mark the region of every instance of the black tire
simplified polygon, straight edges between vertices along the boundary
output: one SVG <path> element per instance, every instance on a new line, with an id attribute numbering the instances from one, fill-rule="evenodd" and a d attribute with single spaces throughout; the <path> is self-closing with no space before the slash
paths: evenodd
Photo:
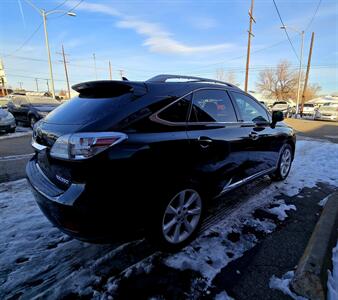
<path id="1" fill-rule="evenodd" d="M 29 125 L 33 130 L 34 125 L 37 121 L 36 117 L 34 116 L 30 116 L 29 119 Z"/>
<path id="2" fill-rule="evenodd" d="M 271 179 L 275 181 L 281 181 L 286 179 L 291 169 L 293 158 L 293 152 L 292 148 L 290 144 L 285 144 L 282 149 L 280 153 L 280 156 L 278 162 L 278 166 L 275 172 L 270 175 Z M 290 155 L 290 162 L 289 166 L 287 170 L 283 169 L 283 154 L 284 156 L 287 151 Z"/>
<path id="3" fill-rule="evenodd" d="M 162 199 L 153 214 L 146 227 L 146 238 L 158 248 L 167 252 L 175 252 L 187 245 L 194 239 L 199 231 L 204 214 L 204 201 L 201 196 L 201 194 L 196 187 L 196 185 L 190 184 L 184 184 L 177 188 L 171 189 L 171 192 L 157 194 L 157 200 Z M 180 220 L 176 222 L 181 222 L 179 226 L 181 234 L 187 236 L 181 241 L 172 242 L 168 240 L 168 235 L 172 235 L 168 230 L 167 237 L 164 231 L 167 216 L 168 216 L 167 210 L 169 206 L 174 201 L 178 201 L 176 197 L 185 190 L 188 198 L 190 193 L 199 196 L 200 202 L 200 212 L 198 220 L 196 223 L 191 220 L 194 230 L 190 233 L 187 231 L 184 223 L 185 221 Z M 172 226 L 172 234 L 174 239 L 176 227 Z M 179 219 L 178 215 L 172 215 Z M 184 218 L 191 218 L 189 216 L 183 217 Z M 194 211 L 193 207 L 190 211 Z"/>

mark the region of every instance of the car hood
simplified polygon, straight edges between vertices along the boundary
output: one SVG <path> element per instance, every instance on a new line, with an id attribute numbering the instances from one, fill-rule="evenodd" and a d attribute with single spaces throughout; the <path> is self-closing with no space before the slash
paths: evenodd
<path id="1" fill-rule="evenodd" d="M 10 116 L 14 118 L 10 112 L 6 111 L 7 110 L 0 109 L 0 118 L 5 118 Z"/>

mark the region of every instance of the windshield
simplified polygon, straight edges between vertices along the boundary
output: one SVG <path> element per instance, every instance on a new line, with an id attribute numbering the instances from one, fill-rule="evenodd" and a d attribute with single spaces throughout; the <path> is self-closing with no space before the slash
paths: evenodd
<path id="1" fill-rule="evenodd" d="M 278 102 L 275 102 L 274 105 L 287 105 L 287 102 L 283 102 L 282 101 Z"/>
<path id="2" fill-rule="evenodd" d="M 314 107 L 314 105 L 312 104 L 304 104 L 304 107 Z"/>

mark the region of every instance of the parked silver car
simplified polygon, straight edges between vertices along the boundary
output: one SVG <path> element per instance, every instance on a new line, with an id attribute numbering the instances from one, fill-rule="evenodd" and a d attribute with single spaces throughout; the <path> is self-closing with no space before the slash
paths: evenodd
<path id="1" fill-rule="evenodd" d="M 276 101 L 271 108 L 271 112 L 277 111 L 281 111 L 283 113 L 284 117 L 290 117 L 295 113 L 295 109 L 291 106 L 291 104 L 286 101 Z"/>
<path id="2" fill-rule="evenodd" d="M 16 128 L 16 124 L 15 119 L 11 113 L 4 109 L 0 108 L 0 132 L 12 133 L 15 132 Z"/>
<path id="3" fill-rule="evenodd" d="M 324 104 L 316 111 L 315 118 L 315 119 L 320 120 L 325 120 L 338 121 L 338 102 L 329 102 Z"/>

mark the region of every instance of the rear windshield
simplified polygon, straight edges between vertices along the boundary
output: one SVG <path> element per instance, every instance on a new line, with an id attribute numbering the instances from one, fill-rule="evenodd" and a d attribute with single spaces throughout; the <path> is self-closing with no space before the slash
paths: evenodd
<path id="1" fill-rule="evenodd" d="M 304 107 L 314 107 L 314 104 L 304 104 Z"/>
<path id="2" fill-rule="evenodd" d="M 116 112 L 121 107 L 125 104 L 130 102 L 131 97 L 130 93 L 118 97 L 108 98 L 84 98 L 76 97 L 70 100 L 65 102 L 50 113 L 44 120 L 49 123 L 60 124 L 83 124 L 90 123 L 96 120 L 104 118 Z"/>
<path id="3" fill-rule="evenodd" d="M 276 102 L 272 105 L 282 105 L 280 104 L 284 105 L 287 105 L 287 102 Z"/>

